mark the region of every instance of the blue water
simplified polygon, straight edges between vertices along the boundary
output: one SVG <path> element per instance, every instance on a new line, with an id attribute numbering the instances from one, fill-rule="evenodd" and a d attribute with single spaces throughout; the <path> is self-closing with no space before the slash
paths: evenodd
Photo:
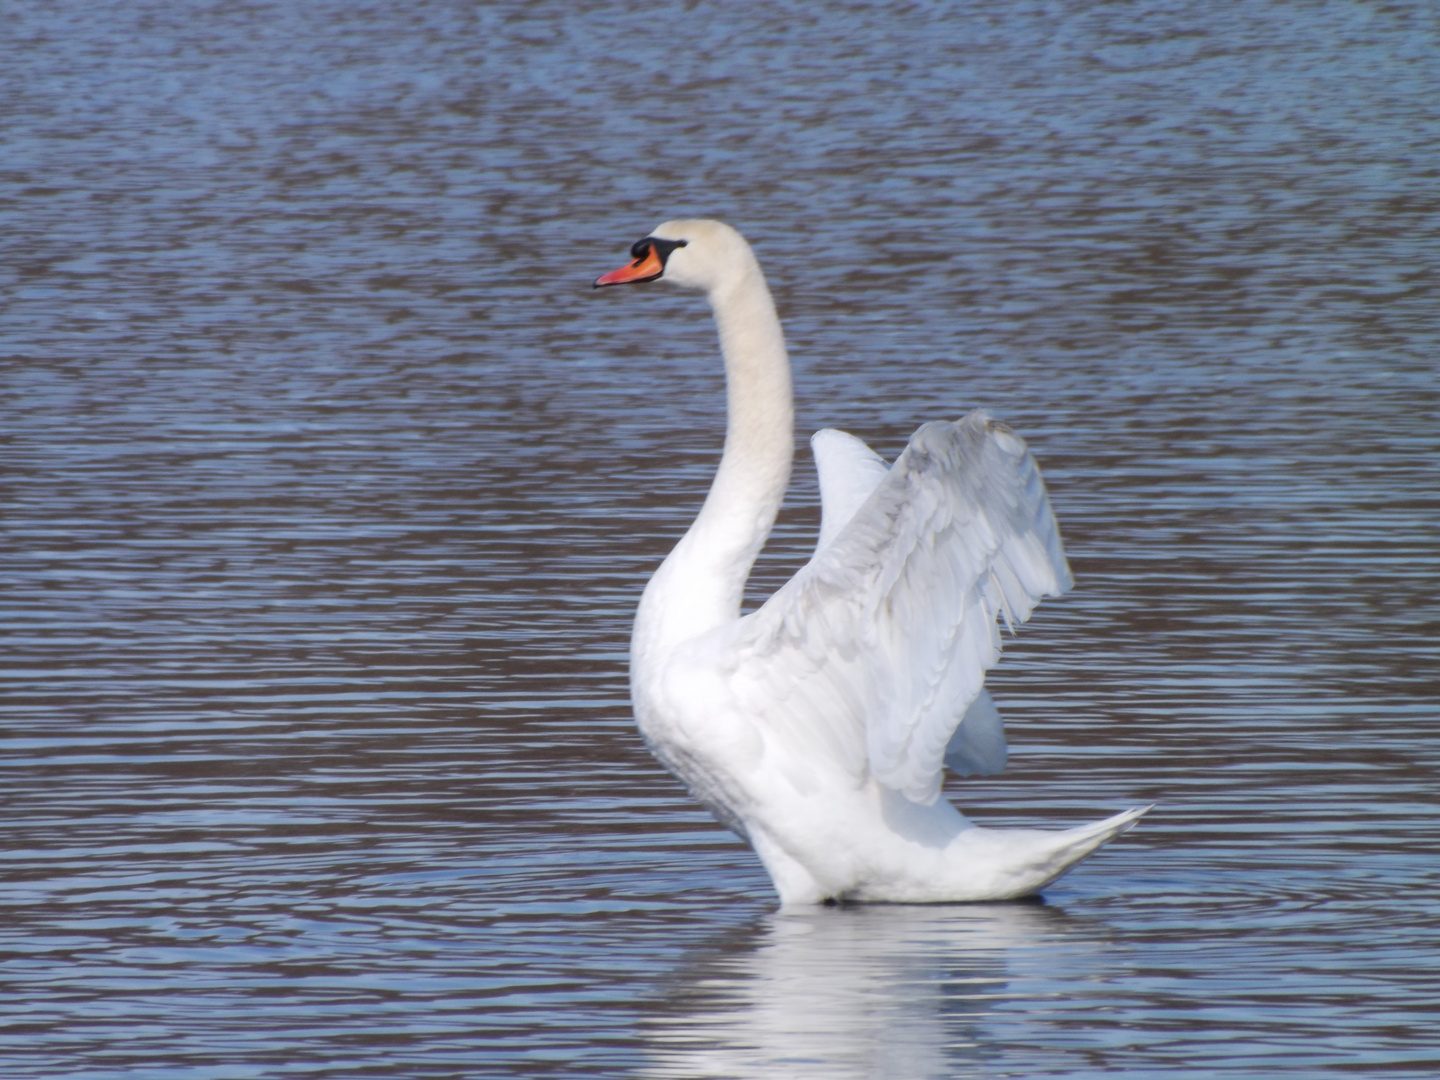
<path id="1" fill-rule="evenodd" d="M 1440 1069 L 1440 735 L 1440 311 L 1435 292 L 1440 233 L 1440 26 L 1427 4 L 776 5 L 63 3 L 0 10 L 0 986 L 0 1072 L 7 1077 L 719 1076 L 742 1077 L 1434 1076 Z M 629 717 L 625 651 L 638 591 L 700 505 L 723 438 L 723 385 L 704 303 L 660 286 L 592 293 L 588 283 L 662 219 L 722 216 L 750 236 L 775 291 L 794 361 L 800 432 L 839 425 L 893 457 L 919 423 L 983 405 L 1025 436 L 1044 468 L 1078 586 L 1026 625 L 989 681 L 1012 737 L 1007 773 L 951 785 L 955 802 L 986 825 L 1070 824 L 1158 801 L 1142 825 L 1028 904 L 778 912 L 762 868 L 647 756 Z M 814 478 L 805 464 L 749 594 L 759 604 L 808 554 L 817 520 Z"/>

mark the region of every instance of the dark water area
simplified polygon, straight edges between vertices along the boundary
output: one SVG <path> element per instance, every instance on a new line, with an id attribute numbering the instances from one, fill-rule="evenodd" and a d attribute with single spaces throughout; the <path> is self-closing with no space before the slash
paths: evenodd
<path id="1" fill-rule="evenodd" d="M 1425 3 L 797 4 L 65 3 L 0 7 L 0 1071 L 6 1077 L 647 1076 L 651 1077 L 1432 1076 L 1440 1072 L 1440 335 L 1440 17 Z M 1025 435 L 1046 473 L 1078 586 L 1024 626 L 989 681 L 1012 738 L 1006 774 L 950 784 L 950 797 L 983 825 L 1066 825 L 1157 801 L 1140 827 L 1026 904 L 779 911 L 760 864 L 649 758 L 629 718 L 628 627 L 642 585 L 700 505 L 723 438 L 723 384 L 704 301 L 660 286 L 592 293 L 589 282 L 664 218 L 722 216 L 751 237 L 775 291 L 795 366 L 799 435 L 838 425 L 892 457 L 919 423 L 983 406 Z M 756 604 L 806 559 L 818 519 L 813 471 L 803 456 L 781 524 L 751 583 Z"/>

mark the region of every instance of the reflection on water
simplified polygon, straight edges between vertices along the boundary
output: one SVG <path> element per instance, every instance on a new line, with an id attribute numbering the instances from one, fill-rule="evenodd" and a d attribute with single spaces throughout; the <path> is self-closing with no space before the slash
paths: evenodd
<path id="1" fill-rule="evenodd" d="M 687 958 L 686 965 L 661 984 L 663 1000 L 646 1029 L 651 1064 L 645 1074 L 660 1077 L 877 1077 L 941 1078 L 981 1075 L 997 1054 L 985 1044 L 983 1018 L 1007 998 L 1009 963 L 1017 953 L 1039 949 L 1065 933 L 1067 918 L 1057 909 L 1034 903 L 963 906 L 887 906 L 832 908 L 767 915 L 757 926 L 737 928 Z"/>
<path id="2" fill-rule="evenodd" d="M 1440 73 L 1434 13 L 1422 3 L 774 4 L 487 2 L 54 3 L 0 6 L 0 964 L 0 1076 L 22 1078 L 765 1074 L 913 1076 L 1436 1076 L 1440 709 L 1440 311 L 1434 299 L 1440 232 Z M 629 715 L 624 662 L 639 589 L 699 507 L 723 438 L 722 378 L 704 302 L 659 288 L 608 296 L 588 284 L 659 220 L 720 215 L 750 235 L 774 288 L 794 360 L 800 434 L 839 425 L 892 456 L 919 423 L 983 405 L 1025 435 L 1046 473 L 1078 586 L 1026 625 L 989 682 L 1012 734 L 1008 772 L 954 785 L 954 801 L 987 826 L 1068 825 L 1157 801 L 1145 823 L 1047 891 L 1047 906 L 776 914 L 753 854 L 713 824 L 643 750 Z M 816 523 L 814 477 L 802 456 L 791 499 L 749 591 L 757 602 L 806 557 Z"/>

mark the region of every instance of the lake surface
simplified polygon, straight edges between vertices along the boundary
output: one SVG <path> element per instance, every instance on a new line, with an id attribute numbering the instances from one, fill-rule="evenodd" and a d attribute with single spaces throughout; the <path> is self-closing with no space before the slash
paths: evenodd
<path id="1" fill-rule="evenodd" d="M 1440 1070 L 1440 114 L 1440 27 L 1428 4 L 859 4 L 62 3 L 0 11 L 0 1072 L 9 1078 L 484 1076 L 773 1077 L 1432 1076 Z M 1012 738 L 1008 772 L 948 788 L 962 809 L 987 825 L 1070 825 L 1156 801 L 1143 824 L 1028 904 L 779 911 L 760 864 L 651 760 L 632 726 L 626 681 L 629 622 L 642 585 L 700 505 L 724 435 L 719 358 L 703 300 L 658 286 L 593 293 L 589 284 L 660 220 L 681 215 L 723 216 L 750 236 L 773 284 L 794 360 L 800 434 L 839 425 L 893 458 L 917 424 L 983 405 L 1026 436 L 1046 473 L 1078 586 L 1024 626 L 990 681 Z M 751 583 L 756 604 L 806 558 L 817 522 L 814 474 L 803 456 L 781 524 Z"/>

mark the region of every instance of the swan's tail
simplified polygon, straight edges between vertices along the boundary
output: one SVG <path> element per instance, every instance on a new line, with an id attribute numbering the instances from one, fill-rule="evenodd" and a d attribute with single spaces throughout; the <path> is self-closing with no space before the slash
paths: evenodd
<path id="1" fill-rule="evenodd" d="M 1014 899 L 1032 895 L 1056 880 L 1097 849 L 1129 829 L 1152 808 L 1152 804 L 1120 813 L 1097 823 L 1065 830 L 1005 830 L 973 829 L 959 835 L 960 841 L 978 848 L 993 847 L 995 854 L 1004 853 L 1002 858 L 988 860 L 993 871 L 985 899 Z"/>

